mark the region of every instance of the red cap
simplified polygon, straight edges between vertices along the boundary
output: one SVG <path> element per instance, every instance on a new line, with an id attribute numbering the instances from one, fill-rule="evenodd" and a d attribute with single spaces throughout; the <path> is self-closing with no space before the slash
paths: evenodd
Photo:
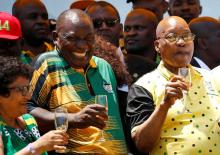
<path id="1" fill-rule="evenodd" d="M 8 39 L 10 40 L 14 40 L 22 37 L 21 25 L 20 24 L 19 20 L 15 17 L 8 13 L 4 12 L 0 12 L 0 38 Z"/>
<path id="2" fill-rule="evenodd" d="M 94 2 L 94 0 L 77 0 L 71 4 L 70 7 L 72 9 L 76 9 L 85 10 L 90 4 Z"/>

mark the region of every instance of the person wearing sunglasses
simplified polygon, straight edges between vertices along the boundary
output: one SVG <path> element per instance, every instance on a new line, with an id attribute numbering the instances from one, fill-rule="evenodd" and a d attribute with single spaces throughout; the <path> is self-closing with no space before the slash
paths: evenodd
<path id="1" fill-rule="evenodd" d="M 161 55 L 161 61 L 157 69 L 144 75 L 136 82 L 130 88 L 128 96 L 127 111 L 127 117 L 130 130 L 131 136 L 138 150 L 144 153 L 149 153 L 149 155 L 157 155 L 172 154 L 176 155 L 205 154 L 220 154 L 220 150 L 218 146 L 220 145 L 220 138 L 219 133 L 220 129 L 218 123 L 220 110 L 218 102 L 220 98 L 212 83 L 212 76 L 209 71 L 191 66 L 190 63 L 193 55 L 195 35 L 191 32 L 187 23 L 183 18 L 176 16 L 171 16 L 162 20 L 158 25 L 156 31 L 155 49 Z M 180 68 L 186 70 L 185 78 L 179 75 L 180 71 Z M 190 84 L 188 83 L 187 79 L 190 79 Z"/>
<path id="2" fill-rule="evenodd" d="M 0 155 L 10 155 L 14 154 L 19 155 L 24 155 L 41 154 L 46 155 L 47 153 L 45 151 L 64 149 L 66 147 L 60 145 L 67 144 L 68 140 L 67 134 L 63 131 L 58 131 L 54 130 L 47 133 L 41 137 L 34 117 L 27 113 L 27 103 L 31 97 L 32 92 L 29 84 L 32 73 L 32 69 L 28 66 L 21 63 L 18 59 L 14 57 L 0 56 L 0 110 Z"/>
<path id="3" fill-rule="evenodd" d="M 120 22 L 120 16 L 118 10 L 111 4 L 107 2 L 103 1 L 97 1 L 88 6 L 86 10 L 85 10 L 88 15 L 92 18 L 93 24 L 95 31 L 96 35 L 98 35 L 102 37 L 107 41 L 114 45 L 114 46 L 118 48 L 116 52 L 120 58 L 120 59 L 124 64 L 124 58 L 122 50 L 120 47 L 119 42 L 123 32 L 123 27 L 121 23 Z"/>

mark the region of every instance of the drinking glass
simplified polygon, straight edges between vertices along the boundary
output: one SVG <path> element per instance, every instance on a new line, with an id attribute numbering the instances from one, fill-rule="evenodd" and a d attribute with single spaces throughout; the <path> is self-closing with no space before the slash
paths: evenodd
<path id="1" fill-rule="evenodd" d="M 68 113 L 66 108 L 62 107 L 58 107 L 57 109 L 56 107 L 54 114 L 55 112 L 55 117 L 54 122 L 55 120 L 55 126 L 56 130 L 62 130 L 66 132 L 68 128 Z M 64 153 L 67 151 L 65 150 L 56 150 L 57 153 Z"/>
<path id="2" fill-rule="evenodd" d="M 189 91 L 190 86 L 191 88 L 192 83 L 191 79 L 190 68 L 186 67 L 181 67 L 183 68 L 179 68 L 178 71 L 178 75 L 184 78 L 185 82 L 187 83 L 188 89 Z M 188 95 L 188 91 L 184 90 L 182 90 L 183 94 L 183 98 L 181 99 L 183 104 L 183 110 L 179 113 L 183 113 L 186 112 L 186 96 Z"/>
<path id="3" fill-rule="evenodd" d="M 107 112 L 108 114 L 108 102 L 107 95 L 96 95 L 95 98 L 95 103 L 97 104 L 104 105 L 102 106 L 106 107 Z M 105 141 L 104 135 L 104 131 L 101 131 L 101 136 L 100 141 Z"/>

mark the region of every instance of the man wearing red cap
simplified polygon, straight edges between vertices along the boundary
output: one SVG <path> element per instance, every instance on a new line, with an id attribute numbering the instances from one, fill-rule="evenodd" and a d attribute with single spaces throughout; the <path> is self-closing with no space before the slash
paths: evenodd
<path id="1" fill-rule="evenodd" d="M 9 14 L 4 12 L 0 12 L 0 55 L 3 56 L 12 56 L 19 57 L 21 49 L 21 41 L 22 35 L 21 28 L 19 20 L 15 17 Z"/>

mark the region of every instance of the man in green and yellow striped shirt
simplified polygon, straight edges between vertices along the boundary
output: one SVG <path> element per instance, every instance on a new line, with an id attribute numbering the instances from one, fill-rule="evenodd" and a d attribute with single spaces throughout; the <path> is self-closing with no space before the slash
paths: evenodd
<path id="1" fill-rule="evenodd" d="M 31 84 L 33 88 L 32 102 L 30 102 L 29 107 L 30 113 L 37 118 L 40 128 L 49 130 L 54 128 L 54 115 L 53 110 L 58 107 L 62 106 L 68 108 L 69 129 L 67 131 L 70 137 L 68 147 L 72 153 L 83 154 L 126 154 L 127 152 L 118 106 L 116 91 L 116 81 L 110 65 L 103 59 L 93 56 L 94 31 L 91 19 L 83 12 L 79 10 L 67 10 L 60 15 L 57 21 L 56 33 L 54 31 L 53 38 L 57 49 L 52 52 L 44 53 L 38 58 L 35 64 L 35 69 Z M 108 99 L 108 115 L 106 112 L 106 108 L 103 106 L 95 104 L 95 95 L 107 95 Z M 100 141 L 101 135 L 104 135 L 104 140 Z"/>

